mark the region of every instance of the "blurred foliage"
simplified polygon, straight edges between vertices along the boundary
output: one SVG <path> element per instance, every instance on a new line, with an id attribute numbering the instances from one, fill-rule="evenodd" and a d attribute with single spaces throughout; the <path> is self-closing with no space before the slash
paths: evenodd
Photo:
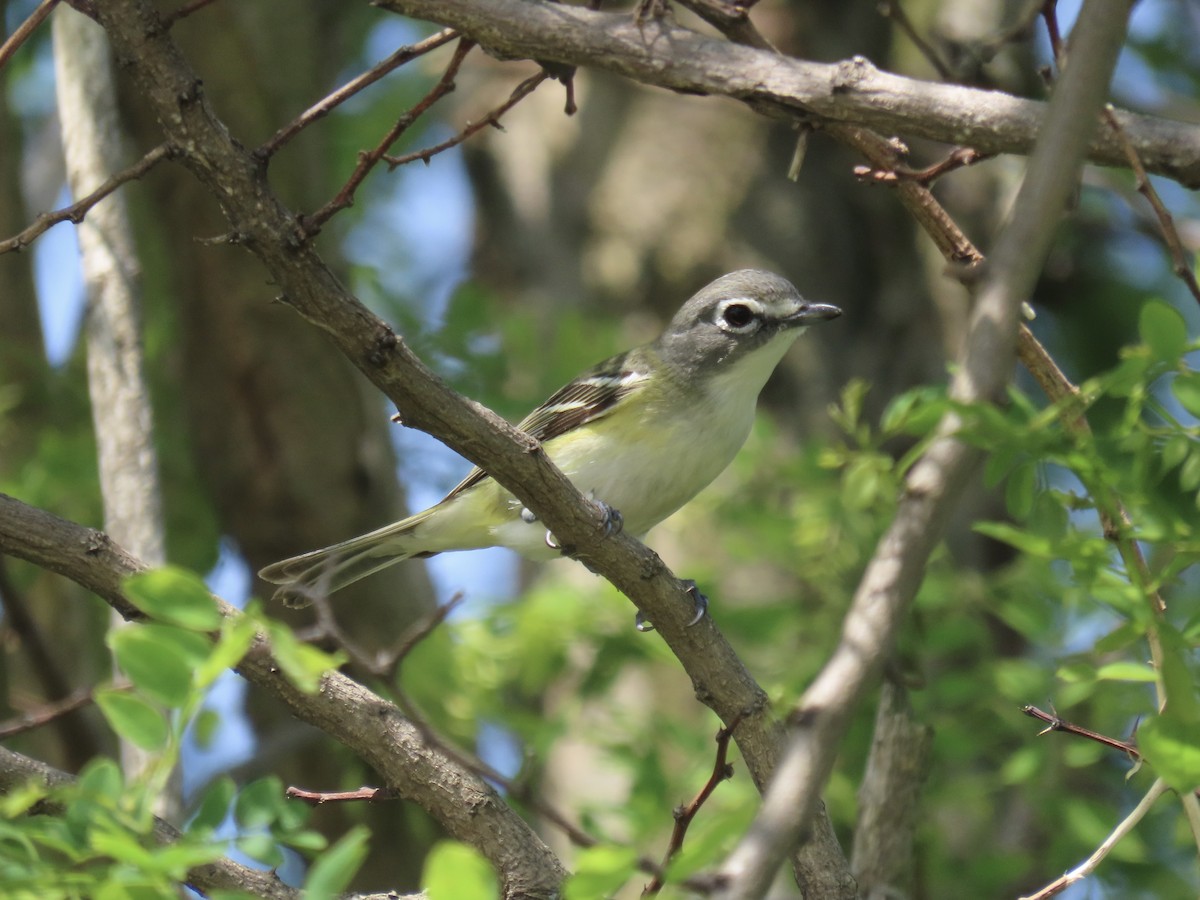
<path id="1" fill-rule="evenodd" d="M 316 690 L 315 678 L 341 660 L 301 644 L 255 611 L 226 620 L 221 616 L 201 579 L 181 569 L 165 568 L 128 579 L 126 593 L 141 610 L 158 620 L 111 629 L 107 639 L 125 681 L 97 688 L 96 701 L 109 726 L 126 741 L 148 753 L 145 769 L 128 779 L 115 760 L 97 756 L 75 780 L 49 786 L 34 781 L 0 798 L 0 893 L 11 898 L 88 897 L 116 900 L 127 898 L 175 897 L 189 870 L 227 855 L 232 848 L 272 869 L 284 863 L 283 848 L 322 854 L 305 882 L 312 897 L 333 897 L 344 889 L 363 858 L 366 835 L 359 828 L 330 848 L 319 834 L 304 827 L 311 810 L 306 804 L 285 800 L 280 779 L 270 776 L 237 788 L 228 776 L 215 780 L 196 801 L 180 839 L 167 843 L 157 836 L 154 811 L 178 762 L 186 728 L 194 721 L 201 743 L 215 730 L 214 713 L 203 708 L 206 694 L 218 677 L 241 660 L 261 628 L 271 631 L 282 673 L 303 690 Z"/>

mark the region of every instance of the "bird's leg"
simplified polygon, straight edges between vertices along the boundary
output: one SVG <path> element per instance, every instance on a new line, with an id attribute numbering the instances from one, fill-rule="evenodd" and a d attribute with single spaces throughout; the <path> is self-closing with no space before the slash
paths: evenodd
<path id="1" fill-rule="evenodd" d="M 688 594 L 692 597 L 695 610 L 693 618 L 687 623 L 687 627 L 691 627 L 699 623 L 707 612 L 709 603 L 707 596 L 700 591 L 695 581 L 690 579 L 685 579 L 681 581 Z M 655 630 L 653 624 L 646 620 L 640 609 L 635 618 L 635 628 L 641 632 L 647 632 Z"/>

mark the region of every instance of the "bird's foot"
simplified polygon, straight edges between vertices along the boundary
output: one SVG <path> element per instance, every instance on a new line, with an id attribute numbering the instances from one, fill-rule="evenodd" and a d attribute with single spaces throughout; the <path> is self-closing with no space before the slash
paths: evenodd
<path id="1" fill-rule="evenodd" d="M 620 533 L 623 528 L 623 518 L 620 511 L 604 502 L 589 497 L 600 512 L 603 518 L 601 525 L 603 537 L 608 538 Z M 560 544 L 552 533 L 547 529 L 545 536 L 545 543 L 550 549 L 561 552 L 568 557 L 574 557 L 574 549 Z M 537 521 L 536 516 L 526 509 L 522 509 L 521 514 L 522 520 L 531 523 Z"/>
<path id="2" fill-rule="evenodd" d="M 707 596 L 699 590 L 695 581 L 690 579 L 684 579 L 682 582 L 688 594 L 692 597 L 695 611 L 692 619 L 687 623 L 687 627 L 691 627 L 699 623 L 707 612 L 709 603 Z M 635 618 L 635 627 L 640 632 L 649 632 L 654 630 L 653 624 L 646 620 L 642 612 L 638 611 Z"/>

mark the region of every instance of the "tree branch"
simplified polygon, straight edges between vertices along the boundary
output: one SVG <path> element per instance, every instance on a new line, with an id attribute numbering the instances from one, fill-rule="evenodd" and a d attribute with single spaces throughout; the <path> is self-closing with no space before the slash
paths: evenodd
<path id="1" fill-rule="evenodd" d="M 385 784 L 401 796 L 427 810 L 452 837 L 472 844 L 494 865 L 504 882 L 507 898 L 541 896 L 558 890 L 566 873 L 552 851 L 485 781 L 428 743 L 396 706 L 337 672 L 326 673 L 316 694 L 303 693 L 284 677 L 267 640 L 261 635 L 236 670 L 251 683 L 284 704 L 295 716 L 337 739 L 380 773 Z M 102 533 L 58 518 L 0 493 L 0 550 L 63 575 L 98 595 L 129 619 L 137 613 L 122 592 L 123 580 L 147 567 Z M 242 615 L 238 610 L 220 600 L 216 601 L 224 616 Z"/>
<path id="2" fill-rule="evenodd" d="M 663 18 L 636 24 L 626 13 L 603 13 L 546 0 L 376 0 L 380 7 L 455 28 L 501 57 L 531 58 L 605 70 L 647 84 L 685 93 L 724 96 L 740 100 L 765 115 L 791 120 L 813 117 L 868 127 L 884 133 L 920 137 L 955 145 L 968 145 L 985 154 L 1029 154 L 1045 122 L 1047 104 L 1002 93 L 902 77 L 878 70 L 861 56 L 835 64 L 812 63 L 694 33 Z M 1155 117 L 1122 112 L 1116 116 L 1148 171 L 1175 179 L 1190 188 L 1200 187 L 1200 127 Z M 1115 134 L 1098 131 L 1092 134 L 1087 159 L 1098 164 L 1125 167 L 1128 160 Z"/>
<path id="3" fill-rule="evenodd" d="M 98 6 L 98 14 L 129 77 L 166 130 L 171 144 L 187 149 L 181 160 L 221 204 L 236 240 L 259 258 L 289 306 L 325 332 L 346 357 L 395 403 L 403 423 L 432 434 L 472 462 L 483 467 L 525 505 L 589 568 L 605 577 L 638 606 L 681 661 L 700 700 L 714 710 L 726 725 L 738 721 L 733 733 L 750 774 L 760 791 L 770 778 L 779 752 L 782 731 L 765 695 L 710 618 L 688 628 L 694 606 L 685 586 L 669 572 L 660 558 L 629 534 L 609 535 L 604 514 L 561 474 L 536 442 L 487 409 L 458 395 L 428 369 L 387 325 L 358 302 L 331 273 L 304 234 L 294 213 L 284 207 L 269 187 L 259 161 L 234 140 L 206 103 L 198 78 L 145 0 L 112 0 Z M 804 852 L 814 884 L 828 886 L 827 897 L 851 883 L 848 866 L 826 819 L 821 820 L 817 839 Z"/>
<path id="4" fill-rule="evenodd" d="M 783 857 L 804 835 L 856 705 L 878 673 L 893 644 L 893 638 L 921 582 L 926 562 L 980 454 L 953 435 L 961 424 L 956 414 L 949 414 L 939 426 L 940 435 L 909 473 L 894 521 L 881 540 L 857 590 L 837 649 L 792 713 L 793 734 L 759 814 L 747 834 L 720 869 L 726 880 L 720 898 L 762 897 Z M 1045 123 L 1014 205 L 1012 217 L 1001 232 L 977 298 L 960 368 L 951 386 L 951 397 L 965 403 L 993 400 L 1002 392 L 1014 367 L 1019 308 L 1033 288 L 1089 142 L 1098 127 L 1098 116 L 1122 41 L 1130 0 L 1087 0 L 1074 30 L 1071 63 L 1058 84 Z"/>

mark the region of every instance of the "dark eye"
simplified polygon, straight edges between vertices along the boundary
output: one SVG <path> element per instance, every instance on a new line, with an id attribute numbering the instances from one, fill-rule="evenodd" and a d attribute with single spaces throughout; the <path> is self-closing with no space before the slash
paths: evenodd
<path id="1" fill-rule="evenodd" d="M 721 314 L 724 322 L 731 327 L 736 329 L 740 329 L 744 328 L 752 323 L 755 317 L 754 312 L 747 305 L 734 303 L 727 306 L 723 309 Z"/>

